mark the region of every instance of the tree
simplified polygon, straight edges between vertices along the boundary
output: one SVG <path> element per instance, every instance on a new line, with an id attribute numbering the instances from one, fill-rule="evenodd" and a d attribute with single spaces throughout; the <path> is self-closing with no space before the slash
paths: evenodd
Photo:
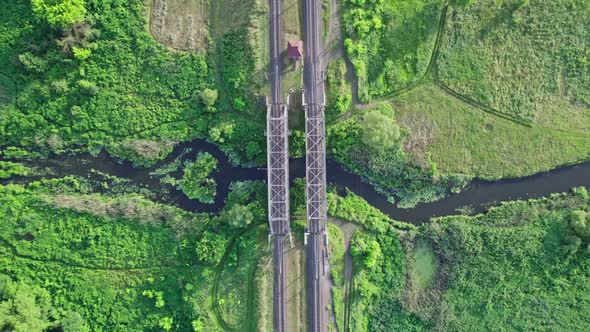
<path id="1" fill-rule="evenodd" d="M 381 248 L 379 244 L 376 240 L 372 239 L 367 235 L 363 233 L 359 233 L 358 235 L 354 237 L 353 243 L 351 247 L 351 255 L 354 257 L 361 257 L 366 267 L 370 268 L 375 266 L 382 255 Z"/>
<path id="2" fill-rule="evenodd" d="M 89 58 L 92 53 L 90 49 L 84 48 L 73 47 L 73 52 L 74 58 L 75 58 L 80 61 L 84 61 Z"/>
<path id="3" fill-rule="evenodd" d="M 232 226 L 236 228 L 240 228 L 251 224 L 254 218 L 253 214 L 248 207 L 240 204 L 236 204 L 224 213 L 223 218 Z"/>
<path id="4" fill-rule="evenodd" d="M 195 252 L 199 261 L 205 264 L 212 265 L 217 265 L 220 261 L 223 256 L 225 249 L 226 244 L 227 246 L 227 240 L 222 236 L 218 234 L 209 231 L 205 231 L 201 239 L 197 241 L 196 245 Z"/>
<path id="5" fill-rule="evenodd" d="M 84 6 L 84 0 L 31 0 L 33 11 L 40 19 L 45 20 L 53 27 L 58 28 L 64 28 L 75 23 L 83 21 L 86 14 L 86 10 Z"/>
<path id="6" fill-rule="evenodd" d="M 217 110 L 214 106 L 218 98 L 218 91 L 214 89 L 210 89 L 206 88 L 201 92 L 200 97 L 207 110 L 211 112 L 215 112 Z"/>
<path id="7" fill-rule="evenodd" d="M 224 143 L 225 141 L 230 139 L 233 133 L 235 125 L 231 122 L 222 122 L 212 127 L 209 131 L 209 135 L 212 141 L 218 143 Z"/>
<path id="8" fill-rule="evenodd" d="M 449 0 L 449 4 L 454 7 L 464 8 L 468 7 L 476 1 L 474 0 Z"/>
<path id="9" fill-rule="evenodd" d="M 582 242 L 582 241 L 579 237 L 572 235 L 570 235 L 565 237 L 564 242 L 566 244 L 561 247 L 561 249 L 565 255 L 572 255 L 576 253 L 580 249 Z"/>
<path id="10" fill-rule="evenodd" d="M 361 122 L 361 126 L 363 130 L 363 134 L 362 139 L 365 144 L 373 148 L 379 148 L 388 149 L 394 146 L 396 141 L 400 136 L 400 130 L 398 125 L 394 121 L 393 116 L 387 116 L 380 110 L 373 110 L 364 116 Z"/>
<path id="11" fill-rule="evenodd" d="M 24 332 L 33 331 L 42 331 L 51 326 L 51 322 L 54 318 L 50 295 L 46 290 L 36 286 L 32 286 L 22 282 L 15 282 L 5 275 L 0 275 L 0 331 L 20 331 Z"/>
<path id="12" fill-rule="evenodd" d="M 189 198 L 198 200 L 203 203 L 213 203 L 216 192 L 216 183 L 214 179 L 210 177 L 211 174 L 217 167 L 218 160 L 209 153 L 199 153 L 196 160 L 193 162 L 186 162 L 184 172 L 182 179 L 178 182 L 178 189 L 183 191 Z"/>
<path id="13" fill-rule="evenodd" d="M 86 324 L 82 317 L 76 312 L 69 312 L 61 319 L 61 326 L 64 332 L 86 332 L 90 331 L 89 327 Z"/>
<path id="14" fill-rule="evenodd" d="M 585 211 L 577 210 L 571 213 L 570 218 L 570 225 L 573 231 L 579 236 L 583 238 L 590 238 L 590 223 L 589 221 L 590 217 Z"/>

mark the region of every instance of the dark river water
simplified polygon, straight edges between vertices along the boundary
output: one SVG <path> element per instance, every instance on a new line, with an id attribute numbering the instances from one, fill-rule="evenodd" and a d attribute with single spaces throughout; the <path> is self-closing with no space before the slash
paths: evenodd
<path id="1" fill-rule="evenodd" d="M 474 212 L 483 212 L 487 208 L 502 201 L 542 197 L 551 193 L 567 191 L 576 186 L 590 186 L 590 162 L 559 168 L 555 170 L 526 177 L 496 181 L 473 180 L 460 194 L 454 194 L 433 203 L 422 203 L 411 209 L 401 209 L 390 203 L 385 196 L 377 192 L 359 176 L 349 172 L 334 161 L 327 161 L 327 179 L 329 183 L 341 188 L 346 188 L 362 197 L 372 205 L 396 220 L 419 224 L 432 217 L 458 214 L 457 209 L 468 206 Z M 160 201 L 173 204 L 186 210 L 198 212 L 214 212 L 222 209 L 231 182 L 247 180 L 266 180 L 266 168 L 257 168 L 237 167 L 231 164 L 227 156 L 214 145 L 203 140 L 194 140 L 176 146 L 173 153 L 163 161 L 150 168 L 137 168 L 128 162 L 119 162 L 104 152 L 95 157 L 87 153 L 74 155 L 52 155 L 47 160 L 35 160 L 32 165 L 51 170 L 51 176 L 79 175 L 86 178 L 93 170 L 131 180 L 132 183 L 158 192 L 162 187 L 159 177 L 149 175 L 153 170 L 174 160 L 189 148 L 193 151 L 183 154 L 182 159 L 192 159 L 199 152 L 208 152 L 219 160 L 218 171 L 214 174 L 217 184 L 217 195 L 213 204 L 203 204 L 189 199 L 181 192 L 171 188 Z M 304 177 L 305 161 L 302 157 L 290 160 L 290 175 L 292 179 Z M 17 183 L 28 178 L 17 178 Z"/>

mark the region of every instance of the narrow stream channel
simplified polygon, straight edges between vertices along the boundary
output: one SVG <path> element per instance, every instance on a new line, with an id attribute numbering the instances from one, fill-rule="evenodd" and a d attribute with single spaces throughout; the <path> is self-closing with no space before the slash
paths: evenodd
<path id="1" fill-rule="evenodd" d="M 478 213 L 502 201 L 543 197 L 551 193 L 567 191 L 576 186 L 590 186 L 590 161 L 571 166 L 565 166 L 551 171 L 520 178 L 495 181 L 473 180 L 460 194 L 454 194 L 433 203 L 423 203 L 411 209 L 401 209 L 390 203 L 385 196 L 377 192 L 359 176 L 349 172 L 334 161 L 327 161 L 327 179 L 329 183 L 342 188 L 347 188 L 393 219 L 415 224 L 423 223 L 432 217 L 456 214 L 459 208 L 468 207 L 474 212 Z M 129 179 L 132 183 L 158 192 L 162 185 L 159 178 L 151 176 L 150 172 L 173 161 L 188 149 L 192 150 L 182 155 L 183 159 L 193 159 L 198 152 L 208 152 L 219 160 L 218 171 L 214 174 L 217 185 L 217 193 L 214 204 L 203 204 L 187 198 L 182 192 L 170 188 L 168 197 L 158 200 L 163 202 L 172 204 L 189 211 L 200 212 L 215 212 L 223 207 L 231 182 L 249 180 L 266 180 L 266 170 L 262 168 L 237 167 L 232 165 L 226 155 L 216 146 L 203 140 L 194 140 L 176 146 L 172 154 L 154 166 L 147 168 L 136 168 L 129 162 L 120 162 L 103 151 L 96 157 L 86 153 L 74 155 L 51 155 L 48 159 L 31 161 L 30 165 L 51 170 L 51 177 L 60 177 L 68 175 L 76 175 L 87 178 L 93 169 L 120 178 Z M 290 175 L 292 179 L 304 177 L 305 162 L 303 158 L 290 159 Z M 20 182 L 36 178 L 16 177 L 16 178 L 0 181 L 1 184 L 13 181 Z"/>

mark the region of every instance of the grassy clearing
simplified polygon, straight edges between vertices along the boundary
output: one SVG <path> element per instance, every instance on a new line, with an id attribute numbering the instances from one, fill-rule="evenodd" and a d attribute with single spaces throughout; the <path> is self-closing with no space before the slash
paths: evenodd
<path id="1" fill-rule="evenodd" d="M 288 331 L 305 331 L 307 327 L 306 313 L 305 282 L 305 248 L 302 239 L 295 239 L 294 237 L 293 242 L 294 246 L 288 250 L 287 256 L 288 262 L 288 285 L 287 289 L 288 299 L 288 314 L 289 320 Z M 272 331 L 272 325 L 271 328 L 267 331 Z"/>
<path id="2" fill-rule="evenodd" d="M 409 94 L 395 99 L 393 103 L 400 126 L 409 128 L 411 132 L 404 148 L 415 159 L 431 159 L 442 173 L 458 173 L 485 178 L 517 177 L 551 169 L 564 164 L 574 163 L 590 157 L 590 135 L 582 129 L 589 125 L 587 112 L 581 111 L 571 115 L 569 122 L 563 113 L 553 112 L 555 121 L 545 120 L 551 123 L 551 127 L 534 126 L 530 128 L 488 114 L 446 95 L 436 87 L 429 85 L 418 88 Z"/>
<path id="3" fill-rule="evenodd" d="M 333 312 L 335 318 L 338 331 L 342 331 L 344 324 L 344 304 L 345 282 L 344 278 L 345 268 L 345 242 L 343 233 L 338 226 L 330 223 L 328 226 L 329 248 L 330 266 L 331 277 L 333 282 L 332 290 Z"/>
<path id="4" fill-rule="evenodd" d="M 423 240 L 419 240 L 416 245 L 414 253 L 414 264 L 412 274 L 417 286 L 422 289 L 428 288 L 436 275 L 439 267 L 433 250 L 430 244 Z"/>
<path id="5" fill-rule="evenodd" d="M 161 43 L 175 49 L 193 52 L 205 53 L 208 45 L 208 32 L 209 0 L 152 0 L 150 8 L 150 30 L 155 39 Z"/>
<path id="6" fill-rule="evenodd" d="M 590 66 L 587 61 L 590 54 L 586 46 L 590 40 L 590 34 L 587 28 L 590 24 L 590 3 L 585 0 L 533 1 L 509 0 L 505 1 L 479 0 L 467 8 L 452 9 L 449 14 L 437 64 L 439 78 L 447 85 L 459 93 L 466 95 L 498 111 L 533 122 L 558 104 L 562 114 L 576 113 L 576 104 L 590 105 Z"/>
<path id="7" fill-rule="evenodd" d="M 259 314 L 259 319 L 256 327 L 256 331 L 272 331 L 273 325 L 273 309 L 272 305 L 273 297 L 273 271 L 271 258 L 269 258 L 260 260 L 258 267 L 258 271 L 256 279 L 256 286 L 257 302 L 256 307 Z"/>

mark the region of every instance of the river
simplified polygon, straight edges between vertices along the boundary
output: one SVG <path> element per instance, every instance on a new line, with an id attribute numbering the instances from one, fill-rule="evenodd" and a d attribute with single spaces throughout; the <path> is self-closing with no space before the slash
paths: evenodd
<path id="1" fill-rule="evenodd" d="M 457 209 L 467 207 L 475 213 L 483 212 L 489 207 L 503 201 L 543 197 L 551 193 L 567 191 L 576 186 L 590 186 L 590 161 L 575 165 L 561 167 L 551 171 L 520 178 L 489 181 L 475 179 L 460 193 L 454 194 L 432 203 L 422 203 L 411 209 L 401 209 L 390 203 L 385 196 L 379 193 L 359 176 L 351 173 L 335 162 L 328 160 L 327 165 L 327 182 L 340 188 L 347 188 L 393 219 L 419 225 L 433 217 L 457 214 Z M 216 212 L 223 207 L 231 182 L 249 180 L 266 180 L 267 174 L 265 168 L 249 168 L 232 165 L 227 156 L 216 146 L 203 140 L 196 140 L 178 144 L 166 159 L 149 168 L 134 167 L 130 162 L 120 162 L 104 151 L 94 157 L 90 153 L 51 155 L 46 159 L 24 163 L 40 168 L 50 170 L 48 177 L 59 177 L 67 175 L 77 175 L 83 177 L 91 177 L 94 170 L 121 178 L 129 179 L 133 184 L 159 192 L 162 187 L 159 177 L 151 176 L 150 172 L 173 161 L 188 149 L 192 151 L 183 154 L 182 159 L 194 159 L 197 152 L 208 152 L 218 159 L 218 171 L 214 173 L 217 184 L 217 194 L 213 204 L 203 204 L 187 198 L 183 193 L 170 187 L 165 196 L 156 200 L 172 204 L 189 211 L 198 212 Z M 304 177 L 305 162 L 303 158 L 290 159 L 290 175 L 292 179 Z M 30 181 L 40 177 L 19 177 L 1 181 L 1 183 Z M 175 175 L 181 175 L 178 170 Z"/>

